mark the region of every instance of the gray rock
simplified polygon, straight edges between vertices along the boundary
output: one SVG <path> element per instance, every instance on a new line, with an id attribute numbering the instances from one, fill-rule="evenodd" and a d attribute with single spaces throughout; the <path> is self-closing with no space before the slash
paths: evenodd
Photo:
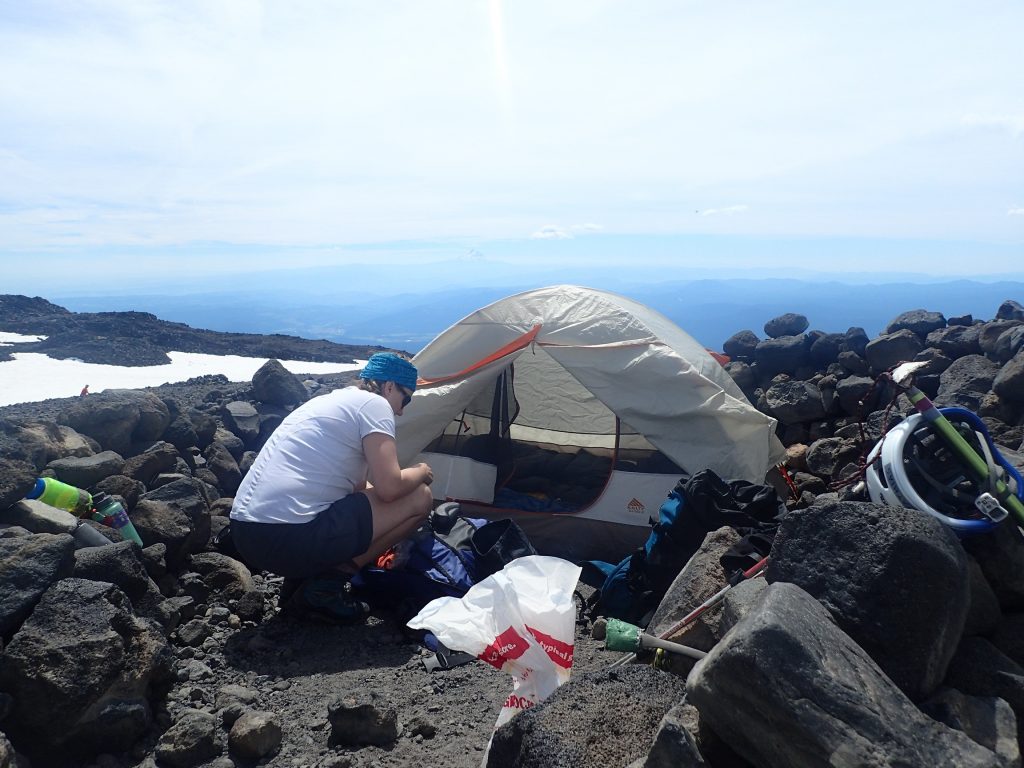
<path id="1" fill-rule="evenodd" d="M 866 360 L 861 355 L 849 350 L 843 350 L 838 356 L 837 360 L 844 370 L 853 375 L 860 376 L 867 374 L 870 370 Z"/>
<path id="2" fill-rule="evenodd" d="M 387 746 L 397 740 L 400 730 L 396 706 L 376 690 L 354 692 L 338 696 L 328 704 L 328 718 L 331 726 L 330 743 L 336 745 L 361 746 L 366 745 Z"/>
<path id="3" fill-rule="evenodd" d="M 930 332 L 946 327 L 946 320 L 942 313 L 927 311 L 923 309 L 916 309 L 902 313 L 889 323 L 883 332 L 885 334 L 891 334 L 907 328 L 922 338 L 926 337 Z"/>
<path id="4" fill-rule="evenodd" d="M 924 716 L 854 641 L 837 628 L 823 606 L 794 584 L 772 583 L 755 606 L 694 669 L 687 682 L 687 699 L 697 707 L 703 720 L 719 734 L 728 734 L 730 746 L 751 763 L 766 766 L 856 765 L 871 766 L 922 766 L 926 765 L 993 766 L 994 754 L 963 735 Z"/>
<path id="5" fill-rule="evenodd" d="M 188 529 L 185 539 L 173 548 L 171 542 L 160 538 L 148 539 L 139 531 L 146 545 L 162 541 L 168 546 L 168 562 L 177 562 L 185 555 L 203 551 L 209 542 L 211 532 L 209 506 L 202 484 L 194 479 L 181 479 L 149 492 L 142 497 L 137 508 L 133 512 L 134 523 L 144 502 L 162 502 L 177 512 L 185 514 L 183 520 Z M 178 521 L 183 519 L 178 515 Z M 136 528 L 140 528 L 137 521 Z"/>
<path id="6" fill-rule="evenodd" d="M 215 702 L 216 709 L 221 709 L 233 703 L 240 703 L 246 706 L 253 706 L 258 700 L 259 694 L 255 690 L 240 685 L 230 684 L 221 687 L 217 692 Z"/>
<path id="7" fill-rule="evenodd" d="M 813 342 L 809 350 L 809 358 L 816 365 L 824 367 L 838 361 L 839 356 L 843 350 L 843 345 L 846 335 L 837 333 L 828 333 L 820 336 Z"/>
<path id="8" fill-rule="evenodd" d="M 170 443 L 180 450 L 187 450 L 189 447 L 198 445 L 199 441 L 198 435 L 191 421 L 187 416 L 181 415 L 177 415 L 171 421 L 163 435 L 163 439 Z"/>
<path id="9" fill-rule="evenodd" d="M 953 404 L 975 404 L 980 401 L 980 397 L 992 389 L 993 382 L 999 372 L 999 365 L 980 355 L 968 355 L 954 361 L 940 376 L 940 383 L 935 403 Z M 973 399 L 963 400 L 963 396 L 971 393 Z"/>
<path id="10" fill-rule="evenodd" d="M 878 337 L 868 343 L 865 349 L 865 357 L 871 369 L 880 372 L 891 368 L 902 362 L 914 360 L 917 354 L 922 351 L 924 345 L 920 337 L 909 329 L 903 329 L 890 334 L 886 334 Z"/>
<path id="11" fill-rule="evenodd" d="M 246 447 L 242 440 L 236 435 L 228 430 L 222 428 L 218 428 L 215 433 L 212 441 L 223 445 L 237 462 L 245 453 Z"/>
<path id="12" fill-rule="evenodd" d="M 131 510 L 137 503 L 142 494 L 146 492 L 146 485 L 139 481 L 122 474 L 115 474 L 101 480 L 93 486 L 94 493 L 103 492 L 109 495 L 121 497 L 124 501 L 126 509 Z"/>
<path id="13" fill-rule="evenodd" d="M 129 540 L 107 546 L 80 549 L 75 552 L 73 575 L 78 578 L 110 583 L 119 587 L 130 600 L 136 614 L 153 619 L 163 625 L 164 615 L 159 608 L 163 598 L 156 584 L 150 577 L 145 568 L 140 549 Z"/>
<path id="14" fill-rule="evenodd" d="M 728 575 L 723 570 L 719 560 L 722 554 L 740 540 L 740 535 L 730 527 L 726 526 L 707 534 L 700 547 L 688 561 L 673 581 L 648 624 L 648 633 L 660 636 L 707 599 L 715 594 L 725 585 Z M 681 631 L 673 633 L 668 639 L 702 650 L 709 650 L 721 635 L 718 626 L 721 612 L 709 611 Z"/>
<path id="15" fill-rule="evenodd" d="M 964 629 L 964 635 L 988 635 L 994 631 L 1003 618 L 998 599 L 994 591 L 986 578 L 982 569 L 976 559 L 968 555 L 968 563 L 970 582 L 970 606 Z"/>
<path id="16" fill-rule="evenodd" d="M 946 684 L 967 695 L 986 697 L 997 697 L 1006 701 L 1013 710 L 1019 723 L 1024 716 L 1024 668 L 1017 664 L 984 638 L 972 637 L 962 641 L 949 667 Z M 1017 733 L 1018 747 L 1024 739 L 1024 734 Z"/>
<path id="17" fill-rule="evenodd" d="M 809 326 L 809 322 L 806 316 L 794 313 L 786 313 L 771 319 L 764 324 L 764 333 L 771 338 L 779 338 L 785 336 L 795 336 L 803 333 Z"/>
<path id="18" fill-rule="evenodd" d="M 683 702 L 673 707 L 663 718 L 655 735 L 654 742 L 646 758 L 642 763 L 642 768 L 689 768 L 707 765 L 697 747 L 695 739 L 686 726 L 688 717 L 686 711 L 693 708 Z"/>
<path id="19" fill-rule="evenodd" d="M 665 715 L 684 698 L 684 681 L 676 676 L 663 673 L 646 665 L 628 665 L 610 670 L 594 671 L 575 675 L 537 706 L 522 711 L 495 731 L 486 764 L 490 768 L 513 766 L 520 768 L 581 768 L 593 766 L 624 766 L 645 757 Z M 630 734 L 629 738 L 623 739 L 620 734 Z"/>
<path id="20" fill-rule="evenodd" d="M 179 453 L 176 447 L 168 442 L 161 441 L 156 443 L 143 452 L 126 460 L 122 474 L 146 484 L 150 483 L 158 474 L 172 471 L 176 465 Z"/>
<path id="21" fill-rule="evenodd" d="M 1017 612 L 1004 615 L 988 636 L 992 643 L 1004 654 L 1018 664 L 1024 667 L 1024 613 Z"/>
<path id="22" fill-rule="evenodd" d="M 207 461 L 207 467 L 213 475 L 219 488 L 227 494 L 232 495 L 236 492 L 241 482 L 242 476 L 236 461 L 225 445 L 215 441 L 204 450 L 204 457 Z"/>
<path id="23" fill-rule="evenodd" d="M 809 471 L 820 478 L 832 478 L 839 479 L 839 471 L 845 466 L 858 460 L 861 452 L 854 440 L 837 437 L 829 437 L 814 441 L 808 449 L 806 456 L 806 462 Z"/>
<path id="24" fill-rule="evenodd" d="M 1002 608 L 1007 611 L 1024 611 L 1024 570 L 1019 566 L 1024 560 L 1024 536 L 1016 525 L 1000 525 L 983 536 L 975 536 L 964 539 L 963 546 L 976 560 L 997 597 Z"/>
<path id="25" fill-rule="evenodd" d="M 1022 759 L 1017 739 L 1017 722 L 1015 714 L 1007 702 L 999 698 L 970 696 L 951 688 L 944 688 L 921 704 L 921 710 L 937 721 L 966 734 L 974 741 L 992 751 L 1002 760 L 1001 765 L 1007 768 L 1019 768 Z"/>
<path id="26" fill-rule="evenodd" d="M 193 533 L 191 520 L 186 512 L 167 502 L 145 499 L 141 499 L 131 513 L 132 522 L 146 546 L 162 545 L 165 549 L 165 560 L 173 565 L 180 565 L 191 552 L 200 549 L 193 541 Z"/>
<path id="27" fill-rule="evenodd" d="M 1014 357 L 999 370 L 992 383 L 992 388 L 999 397 L 1011 403 L 1020 404 L 1024 403 L 1024 351 L 1019 351 Z"/>
<path id="28" fill-rule="evenodd" d="M 766 589 L 768 585 L 764 578 L 751 578 L 740 582 L 727 592 L 722 601 L 721 614 L 719 621 L 719 630 L 722 636 L 726 633 L 749 613 L 760 598 L 762 592 Z"/>
<path id="29" fill-rule="evenodd" d="M 44 593 L 61 578 L 70 574 L 73 568 L 75 547 L 74 540 L 69 534 L 36 534 L 28 536 L 0 539 L 0 634 L 0 638 L 9 638 L 29 616 Z"/>
<path id="30" fill-rule="evenodd" d="M 244 595 L 255 590 L 252 574 L 246 566 L 234 559 L 218 552 L 204 552 L 192 556 L 189 564 L 191 569 L 201 575 L 206 584 L 229 599 L 239 599 Z"/>
<path id="31" fill-rule="evenodd" d="M 231 727 L 228 739 L 229 751 L 245 760 L 256 761 L 276 752 L 280 746 L 282 737 L 282 730 L 277 718 L 273 713 L 261 711 L 249 711 L 241 715 Z"/>
<path id="32" fill-rule="evenodd" d="M 79 398 L 61 412 L 57 420 L 98 441 L 103 448 L 117 452 L 123 455 L 129 454 L 133 443 L 159 440 L 170 421 L 170 415 L 166 405 L 152 393 L 136 390 L 108 390 L 83 398 Z"/>
<path id="33" fill-rule="evenodd" d="M 189 710 L 161 736 L 156 748 L 156 755 L 159 762 L 174 768 L 194 768 L 221 754 L 223 750 L 217 721 L 211 714 L 197 710 Z"/>
<path id="34" fill-rule="evenodd" d="M 179 627 L 177 631 L 179 643 L 186 646 L 197 647 L 202 645 L 203 641 L 213 634 L 213 629 L 205 620 L 196 618 Z"/>
<path id="35" fill-rule="evenodd" d="M 981 353 L 980 340 L 980 326 L 953 326 L 935 330 L 926 335 L 926 344 L 930 347 L 935 348 L 950 358 L 954 359 L 968 355 Z"/>
<path id="36" fill-rule="evenodd" d="M 225 426 L 247 444 L 253 444 L 260 432 L 260 414 L 252 404 L 244 401 L 233 401 L 223 406 L 222 415 Z"/>
<path id="37" fill-rule="evenodd" d="M 108 450 L 91 456 L 61 458 L 50 462 L 47 467 L 61 481 L 83 489 L 87 489 L 93 486 L 101 480 L 112 475 L 119 474 L 124 464 L 124 459 L 116 452 Z"/>
<path id="38" fill-rule="evenodd" d="M 1024 348 L 1024 325 L 1018 325 L 1018 326 L 1007 330 L 998 337 L 993 355 L 994 359 L 1001 364 L 1008 362 L 1019 352 Z"/>
<path id="39" fill-rule="evenodd" d="M 966 556 L 954 534 L 933 517 L 915 510 L 856 502 L 840 502 L 790 512 L 783 520 L 776 535 L 766 575 L 769 582 L 787 581 L 808 591 L 830 611 L 839 626 L 857 642 L 907 695 L 916 701 L 930 694 L 941 682 L 965 624 L 970 590 Z"/>
<path id="40" fill-rule="evenodd" d="M 289 372 L 278 360 L 270 359 L 253 375 L 252 386 L 253 397 L 259 401 L 272 404 L 286 406 L 298 405 L 308 400 L 308 393 L 299 378 Z"/>
<path id="41" fill-rule="evenodd" d="M 806 340 L 803 336 L 785 336 L 768 339 L 759 343 L 756 348 L 754 358 L 760 374 L 764 377 L 769 378 L 779 373 L 793 373 L 806 364 L 809 358 Z"/>
<path id="42" fill-rule="evenodd" d="M 760 340 L 752 330 L 743 330 L 730 337 L 723 345 L 723 352 L 733 360 L 749 360 L 753 358 L 755 350 Z"/>
<path id="43" fill-rule="evenodd" d="M 73 534 L 78 524 L 78 519 L 70 513 L 33 499 L 26 499 L 6 509 L 0 510 L 0 522 L 12 525 L 20 526 L 33 533 L 68 534 Z"/>
<path id="44" fill-rule="evenodd" d="M 1024 320 L 1024 306 L 1015 300 L 1009 299 L 1001 304 L 996 313 L 996 319 Z"/>
<path id="45" fill-rule="evenodd" d="M 766 400 L 776 418 L 784 424 L 794 424 L 822 418 L 827 414 L 822 399 L 822 393 L 814 383 L 807 381 L 786 380 L 773 384 L 765 393 Z"/>
<path id="46" fill-rule="evenodd" d="M 14 740 L 37 744 L 59 753 L 87 756 L 99 753 L 129 749 L 151 724 L 149 699 L 154 687 L 169 679 L 171 656 L 167 642 L 152 622 L 136 618 L 123 591 L 110 584 L 69 577 L 58 582 L 49 589 L 0 657 L 0 688 L 16 692 L 16 707 L 3 727 Z"/>
<path id="47" fill-rule="evenodd" d="M 838 381 L 836 388 L 836 392 L 842 411 L 853 416 L 865 415 L 873 410 L 878 398 L 878 393 L 873 379 L 862 376 L 850 376 Z"/>

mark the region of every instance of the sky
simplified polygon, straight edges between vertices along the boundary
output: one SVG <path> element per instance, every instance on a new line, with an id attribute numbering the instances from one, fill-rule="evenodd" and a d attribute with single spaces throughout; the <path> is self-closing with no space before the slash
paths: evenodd
<path id="1" fill-rule="evenodd" d="M 0 348 L 13 352 L 13 360 L 0 362 L 0 407 L 18 403 L 35 402 L 51 398 L 77 396 L 87 384 L 89 393 L 98 393 L 108 389 L 135 389 L 183 381 L 194 377 L 213 374 L 223 374 L 232 382 L 248 381 L 268 359 L 178 352 L 170 352 L 171 363 L 159 366 L 125 367 L 87 363 L 77 360 L 58 360 L 39 353 L 17 353 L 17 344 L 47 338 L 0 332 Z M 293 373 L 316 375 L 362 369 L 366 361 L 357 361 L 353 364 L 333 363 L 317 363 L 281 360 L 282 365 Z"/>
<path id="2" fill-rule="evenodd" d="M 234 273 L 321 266 L 404 264 L 427 286 L 433 261 L 500 262 L 528 271 L 549 265 L 697 268 L 750 275 L 753 269 L 843 271 L 922 271 L 951 276 L 1024 275 L 1024 66 L 1024 4 L 1014 0 L 829 3 L 807 1 L 609 0 L 396 0 L 386 3 L 298 0 L 37 0 L 0 5 L 0 291 L 45 294 L 47 286 L 101 290 L 103 285 L 185 275 L 200 281 Z"/>

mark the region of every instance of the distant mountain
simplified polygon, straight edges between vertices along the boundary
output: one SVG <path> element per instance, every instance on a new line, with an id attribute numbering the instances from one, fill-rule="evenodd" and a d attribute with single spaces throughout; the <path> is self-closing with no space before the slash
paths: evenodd
<path id="1" fill-rule="evenodd" d="M 597 271 L 583 284 L 617 292 L 665 314 L 704 345 L 718 350 L 733 333 L 748 329 L 763 337 L 764 322 L 788 311 L 807 315 L 812 329 L 838 333 L 857 325 L 871 336 L 877 335 L 899 313 L 916 307 L 941 312 L 948 317 L 968 315 L 990 320 L 1004 299 L 1024 300 L 1024 282 L 985 282 L 970 281 L 877 283 L 814 282 L 792 279 L 669 280 L 661 283 L 633 283 L 619 271 L 619 279 L 607 270 Z M 168 320 L 222 332 L 279 334 L 322 339 L 345 344 L 381 345 L 415 352 L 449 326 L 471 312 L 505 296 L 542 285 L 524 283 L 385 293 L 340 293 L 329 299 L 321 289 L 316 294 L 285 290 L 226 289 L 201 294 L 69 297 L 49 297 L 72 310 L 85 311 L 144 309 Z"/>
<path id="2" fill-rule="evenodd" d="M 192 327 L 183 323 L 166 321 L 151 313 L 134 311 L 71 312 L 42 298 L 0 294 L 0 331 L 45 336 L 43 341 L 18 344 L 18 352 L 39 352 L 58 359 L 74 358 L 87 362 L 124 366 L 162 365 L 171 362 L 166 353 L 171 351 L 326 362 L 352 363 L 383 349 L 378 346 L 355 345 L 276 334 L 272 335 L 222 332 Z"/>

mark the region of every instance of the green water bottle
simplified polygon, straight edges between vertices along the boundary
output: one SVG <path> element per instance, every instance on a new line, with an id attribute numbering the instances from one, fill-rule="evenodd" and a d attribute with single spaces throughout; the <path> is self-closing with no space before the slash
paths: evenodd
<path id="1" fill-rule="evenodd" d="M 37 479 L 35 486 L 26 496 L 27 499 L 35 499 L 51 506 L 65 510 L 72 513 L 78 517 L 88 517 L 93 507 L 93 497 L 86 491 L 55 479 L 47 477 Z"/>
<path id="2" fill-rule="evenodd" d="M 104 493 L 98 493 L 95 498 L 95 508 L 92 515 L 94 520 L 117 530 L 126 538 L 144 547 L 142 540 L 122 505 L 114 498 Z"/>

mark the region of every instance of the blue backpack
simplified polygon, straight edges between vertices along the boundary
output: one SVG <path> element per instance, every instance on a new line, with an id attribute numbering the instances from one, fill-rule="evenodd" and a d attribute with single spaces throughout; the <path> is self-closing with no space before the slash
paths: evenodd
<path id="1" fill-rule="evenodd" d="M 722 557 L 722 565 L 729 573 L 749 559 L 751 565 L 768 552 L 779 519 L 787 510 L 772 487 L 737 480 L 727 483 L 711 470 L 705 469 L 690 477 L 681 478 L 660 507 L 657 520 L 651 520 L 652 530 L 643 546 L 617 564 L 593 561 L 584 564 L 592 577 L 596 571 L 598 590 L 589 602 L 590 613 L 646 626 L 673 581 L 700 546 L 709 532 L 728 524 L 744 536 L 744 540 Z"/>
<path id="2" fill-rule="evenodd" d="M 462 597 L 473 584 L 497 571 L 517 557 L 536 553 L 517 524 L 510 520 L 491 521 L 461 516 L 458 503 L 450 502 L 441 505 L 432 512 L 427 522 L 411 537 L 390 550 L 372 567 L 366 567 L 353 577 L 351 582 L 354 593 L 374 606 L 395 610 L 401 620 L 410 618 L 429 602 L 442 596 Z"/>

